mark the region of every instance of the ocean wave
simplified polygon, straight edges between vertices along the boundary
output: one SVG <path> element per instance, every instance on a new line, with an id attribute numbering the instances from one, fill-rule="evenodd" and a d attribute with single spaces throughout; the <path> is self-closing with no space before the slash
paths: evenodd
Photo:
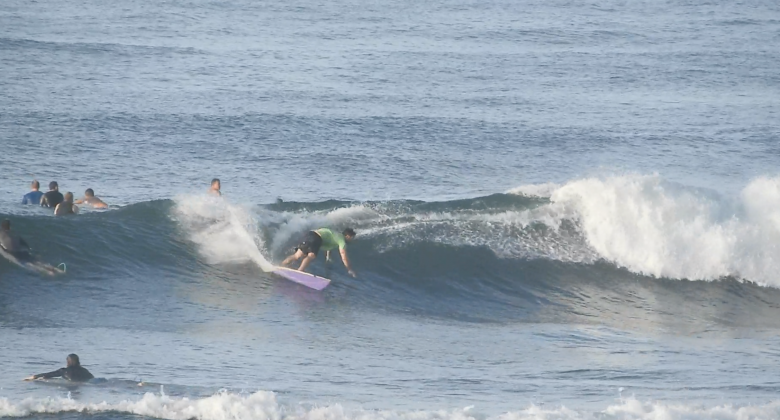
<path id="1" fill-rule="evenodd" d="M 578 322 L 618 322 L 627 316 L 677 328 L 687 322 L 691 328 L 704 328 L 705 324 L 775 326 L 776 322 L 761 315 L 766 308 L 780 303 L 777 277 L 780 261 L 774 257 L 780 238 L 780 178 L 759 178 L 750 183 L 738 197 L 724 197 L 715 192 L 671 183 L 653 174 L 575 180 L 556 187 L 520 188 L 515 193 L 440 202 L 401 200 L 374 202 L 273 203 L 264 205 L 237 204 L 225 199 L 197 195 L 135 204 L 121 208 L 69 218 L 12 215 L 14 226 L 48 263 L 66 262 L 70 277 L 93 279 L 127 277 L 127 284 L 143 285 L 160 278 L 196 282 L 213 277 L 268 283 L 284 281 L 265 274 L 293 250 L 302 233 L 318 227 L 355 228 L 359 235 L 348 251 L 360 279 L 349 279 L 339 262 L 328 268 L 319 261 L 312 266 L 313 272 L 335 280 L 325 293 L 348 293 L 351 303 L 397 311 L 471 321 Z M 0 260 L 0 274 L 20 268 Z M 753 282 L 773 288 L 762 293 Z M 531 191 L 546 191 L 550 196 L 532 196 Z M 713 282 L 689 282 L 680 280 L 722 280 Z M 715 311 L 713 302 L 727 302 Z"/>
<path id="2" fill-rule="evenodd" d="M 780 400 L 758 405 L 725 404 L 712 406 L 690 403 L 644 402 L 634 398 L 623 399 L 599 411 L 531 405 L 526 408 L 493 416 L 479 415 L 474 407 L 451 410 L 420 410 L 412 411 L 349 409 L 340 404 L 331 404 L 322 406 L 288 405 L 281 404 L 273 392 L 261 391 L 249 394 L 239 394 L 223 391 L 212 396 L 196 399 L 148 393 L 137 400 L 91 403 L 78 401 L 68 398 L 29 398 L 19 401 L 11 401 L 6 398 L 0 398 L 0 417 L 25 417 L 41 414 L 55 415 L 60 413 L 77 412 L 83 414 L 113 413 L 169 420 L 223 420 L 227 419 L 240 420 L 315 420 L 319 419 L 338 420 L 532 420 L 605 419 L 624 420 L 681 419 L 722 420 L 767 419 L 780 417 Z"/>

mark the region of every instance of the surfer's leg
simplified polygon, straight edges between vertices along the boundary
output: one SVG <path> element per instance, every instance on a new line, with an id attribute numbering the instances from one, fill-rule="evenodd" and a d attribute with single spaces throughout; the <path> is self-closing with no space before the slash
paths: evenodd
<path id="1" fill-rule="evenodd" d="M 293 262 L 298 260 L 303 257 L 304 254 L 302 250 L 298 249 L 297 249 L 295 253 L 287 257 L 281 264 L 283 266 L 287 266 Z"/>
<path id="2" fill-rule="evenodd" d="M 316 254 L 314 253 L 309 253 L 306 257 L 302 262 L 298 270 L 299 271 L 305 271 L 306 269 L 310 264 L 310 263 L 316 259 Z"/>

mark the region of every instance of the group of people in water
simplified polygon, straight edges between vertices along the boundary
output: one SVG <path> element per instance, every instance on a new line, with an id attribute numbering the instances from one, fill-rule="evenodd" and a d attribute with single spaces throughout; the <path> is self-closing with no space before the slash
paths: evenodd
<path id="1" fill-rule="evenodd" d="M 292 254 L 282 262 L 282 266 L 288 266 L 296 261 L 302 260 L 298 270 L 303 272 L 315 260 L 320 250 L 325 250 L 326 262 L 331 262 L 331 251 L 338 249 L 344 265 L 350 276 L 357 277 L 346 254 L 347 243 L 355 239 L 356 233 L 352 228 L 346 228 L 341 233 L 325 227 L 306 232 Z M 55 207 L 55 216 L 59 208 L 65 203 L 66 208 L 74 208 L 78 204 L 85 203 L 98 208 L 107 208 L 106 204 L 94 195 L 93 189 L 87 189 L 84 198 L 74 202 L 72 193 L 68 192 L 63 196 L 58 190 L 58 184 L 54 181 L 50 182 L 48 193 L 40 193 L 38 181 L 32 181 L 32 191 L 24 196 L 23 204 L 36 204 L 46 207 Z M 67 380 L 75 382 L 86 382 L 94 378 L 90 372 L 80 365 L 79 357 L 75 354 L 69 354 L 66 359 L 67 367 L 50 372 L 37 374 L 24 379 L 28 381 L 61 377 Z M 30 257 L 28 244 L 17 235 L 10 233 L 10 220 L 4 220 L 0 225 L 0 247 L 15 256 L 25 256 Z M 215 177 L 212 181 L 208 194 L 221 197 L 221 181 Z"/>
<path id="2" fill-rule="evenodd" d="M 49 184 L 49 189 L 46 193 L 40 192 L 40 184 L 37 180 L 33 180 L 30 186 L 32 190 L 22 197 L 22 205 L 37 205 L 48 208 L 53 208 L 55 216 L 73 215 L 80 211 L 78 205 L 88 205 L 101 210 L 109 206 L 99 198 L 95 196 L 94 192 L 90 187 L 86 190 L 83 198 L 75 200 L 72 192 L 60 193 L 58 183 L 52 180 Z M 30 247 L 23 238 L 11 231 L 11 221 L 6 219 L 0 222 L 0 252 L 9 259 L 19 264 L 28 264 L 41 263 L 31 253 Z M 39 268 L 50 274 L 55 274 L 59 271 L 45 264 L 39 264 Z"/>
<path id="3" fill-rule="evenodd" d="M 347 243 L 355 239 L 356 233 L 352 228 L 347 228 L 340 232 L 324 227 L 306 233 L 292 254 L 285 258 L 281 265 L 288 266 L 294 262 L 302 259 L 298 271 L 305 271 L 316 258 L 320 250 L 326 251 L 326 261 L 331 262 L 331 251 L 338 249 L 343 263 L 348 272 L 353 277 L 357 277 L 351 265 L 346 251 Z M 87 189 L 83 198 L 74 201 L 72 192 L 68 192 L 64 195 L 60 193 L 58 184 L 55 180 L 49 183 L 49 191 L 45 193 L 41 192 L 39 182 L 35 179 L 31 184 L 31 191 L 23 196 L 22 205 L 39 205 L 43 207 L 54 208 L 54 214 L 58 216 L 78 213 L 78 204 L 91 206 L 95 208 L 106 208 L 109 206 L 95 195 L 91 188 Z M 11 220 L 4 220 L 0 225 L 0 249 L 21 263 L 34 261 L 28 244 L 20 237 L 11 231 Z M 208 191 L 210 195 L 221 196 L 221 182 L 218 178 L 214 178 Z"/>
<path id="4" fill-rule="evenodd" d="M 45 193 L 40 191 L 40 184 L 37 180 L 33 180 L 31 184 L 31 191 L 24 195 L 22 200 L 22 204 L 27 205 L 40 205 L 40 206 L 54 209 L 54 215 L 59 216 L 73 214 L 77 214 L 79 210 L 78 204 L 89 205 L 95 208 L 106 208 L 109 206 L 99 198 L 95 196 L 93 189 L 89 188 L 86 190 L 83 198 L 75 200 L 72 192 L 60 193 L 58 183 L 54 181 L 49 182 L 49 191 Z"/>

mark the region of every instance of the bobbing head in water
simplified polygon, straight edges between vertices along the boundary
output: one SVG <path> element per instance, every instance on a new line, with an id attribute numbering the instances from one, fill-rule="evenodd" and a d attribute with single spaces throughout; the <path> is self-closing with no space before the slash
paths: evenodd
<path id="1" fill-rule="evenodd" d="M 79 357 L 75 354 L 69 354 L 66 359 L 67 365 L 68 367 L 75 366 L 80 366 L 80 362 Z"/>
<path id="2" fill-rule="evenodd" d="M 213 195 L 221 196 L 221 182 L 218 178 L 214 178 L 211 182 L 211 186 L 209 190 L 209 193 Z"/>

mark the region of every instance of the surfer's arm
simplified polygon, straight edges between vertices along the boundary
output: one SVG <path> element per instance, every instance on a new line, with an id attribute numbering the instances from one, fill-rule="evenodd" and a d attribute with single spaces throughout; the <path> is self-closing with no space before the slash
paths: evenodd
<path id="1" fill-rule="evenodd" d="M 55 371 L 35 375 L 30 378 L 35 379 L 42 379 L 40 378 L 46 379 L 58 377 L 61 377 L 64 373 L 66 369 L 62 368 Z"/>
<path id="2" fill-rule="evenodd" d="M 342 248 L 340 251 L 341 258 L 345 267 L 347 268 L 348 272 L 352 277 L 356 277 L 356 275 L 354 271 L 353 271 L 348 259 L 346 249 Z"/>

